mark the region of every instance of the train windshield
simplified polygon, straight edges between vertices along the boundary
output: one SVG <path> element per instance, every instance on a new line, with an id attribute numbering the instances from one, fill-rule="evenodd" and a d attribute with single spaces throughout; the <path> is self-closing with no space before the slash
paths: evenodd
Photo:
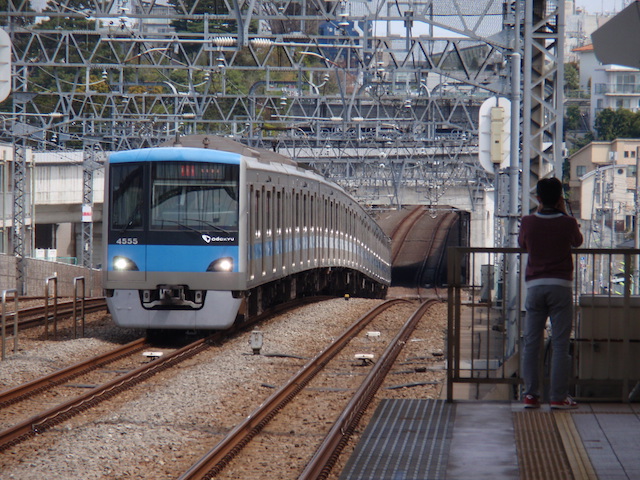
<path id="1" fill-rule="evenodd" d="M 113 165 L 110 171 L 110 179 L 112 187 L 111 204 L 111 228 L 115 230 L 135 230 L 143 228 L 143 210 L 144 202 L 143 179 L 143 168 L 142 164 L 121 164 L 119 165 Z"/>
<path id="2" fill-rule="evenodd" d="M 186 228 L 198 231 L 221 231 L 225 232 L 237 230 L 238 224 L 238 207 L 239 169 L 238 165 L 203 163 L 159 162 L 152 165 L 151 180 L 150 228 L 154 230 L 181 230 Z"/>

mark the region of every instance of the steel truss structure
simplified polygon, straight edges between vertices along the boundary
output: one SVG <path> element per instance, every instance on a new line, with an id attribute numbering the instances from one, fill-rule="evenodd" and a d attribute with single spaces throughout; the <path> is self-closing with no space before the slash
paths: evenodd
<path id="1" fill-rule="evenodd" d="M 435 205 L 452 185 L 476 190 L 492 187 L 493 179 L 477 163 L 478 108 L 487 97 L 511 95 L 511 53 L 523 55 L 523 152 L 525 164 L 542 176 L 557 164 L 561 128 L 562 30 L 563 0 L 336 0 L 171 0 L 50 0 L 43 11 L 36 11 L 28 0 L 8 0 L 2 18 L 13 44 L 13 94 L 3 107 L 5 124 L 10 126 L 0 139 L 12 142 L 19 148 L 83 148 L 87 155 L 86 164 L 93 168 L 94 149 L 108 151 L 157 145 L 180 134 L 200 133 L 229 136 L 249 145 L 274 149 L 310 165 L 357 193 L 361 185 L 373 185 L 401 204 L 400 189 L 407 187 L 424 191 L 424 202 Z M 18 170 L 15 179 L 16 203 L 25 187 Z"/>

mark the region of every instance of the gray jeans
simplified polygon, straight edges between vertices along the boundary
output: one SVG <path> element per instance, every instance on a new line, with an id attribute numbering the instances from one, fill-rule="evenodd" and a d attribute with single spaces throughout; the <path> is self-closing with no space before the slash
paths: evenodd
<path id="1" fill-rule="evenodd" d="M 523 340 L 522 372 L 525 388 L 524 394 L 540 395 L 539 365 L 540 353 L 542 349 L 544 331 L 547 318 L 550 318 L 552 335 L 551 334 L 552 356 L 550 379 L 550 401 L 563 401 L 568 393 L 568 384 L 571 360 L 569 352 L 573 313 L 572 288 L 550 285 L 528 287 L 525 305 L 526 313 L 524 325 Z"/>

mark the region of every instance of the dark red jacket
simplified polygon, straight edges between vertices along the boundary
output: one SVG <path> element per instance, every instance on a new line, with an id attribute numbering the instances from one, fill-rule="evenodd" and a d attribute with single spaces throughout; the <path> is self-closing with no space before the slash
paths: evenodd
<path id="1" fill-rule="evenodd" d="M 581 246 L 583 238 L 576 219 L 560 212 L 555 211 L 550 213 L 536 213 L 522 218 L 518 241 L 519 245 L 526 250 L 529 255 L 525 273 L 525 278 L 527 285 L 536 284 L 570 284 L 573 277 L 573 263 L 571 253 L 571 248 Z M 554 279 L 558 281 L 545 282 L 546 279 Z"/>

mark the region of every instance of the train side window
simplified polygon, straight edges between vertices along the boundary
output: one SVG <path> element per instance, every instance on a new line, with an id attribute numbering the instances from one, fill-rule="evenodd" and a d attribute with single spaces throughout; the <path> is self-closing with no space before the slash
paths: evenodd
<path id="1" fill-rule="evenodd" d="M 324 229 L 324 233 L 326 234 L 329 228 L 330 221 L 329 219 L 329 215 L 330 213 L 328 199 L 325 198 L 324 203 L 324 225 L 323 223 Z"/>
<path id="2" fill-rule="evenodd" d="M 255 238 L 259 239 L 263 235 L 261 234 L 262 226 L 262 211 L 261 192 L 258 190 L 256 190 L 255 195 L 255 202 L 256 200 L 255 207 L 256 223 L 255 234 Z"/>
<path id="3" fill-rule="evenodd" d="M 276 218 L 276 235 L 281 235 L 282 233 L 282 191 L 278 191 L 276 194 L 276 208 L 275 212 Z"/>
<path id="4" fill-rule="evenodd" d="M 272 232 L 272 192 L 269 190 L 266 191 L 265 206 L 265 236 L 271 236 Z"/>
<path id="5" fill-rule="evenodd" d="M 295 196 L 295 200 L 294 204 L 295 208 L 294 217 L 294 224 L 296 232 L 300 232 L 300 194 L 296 192 Z"/>

